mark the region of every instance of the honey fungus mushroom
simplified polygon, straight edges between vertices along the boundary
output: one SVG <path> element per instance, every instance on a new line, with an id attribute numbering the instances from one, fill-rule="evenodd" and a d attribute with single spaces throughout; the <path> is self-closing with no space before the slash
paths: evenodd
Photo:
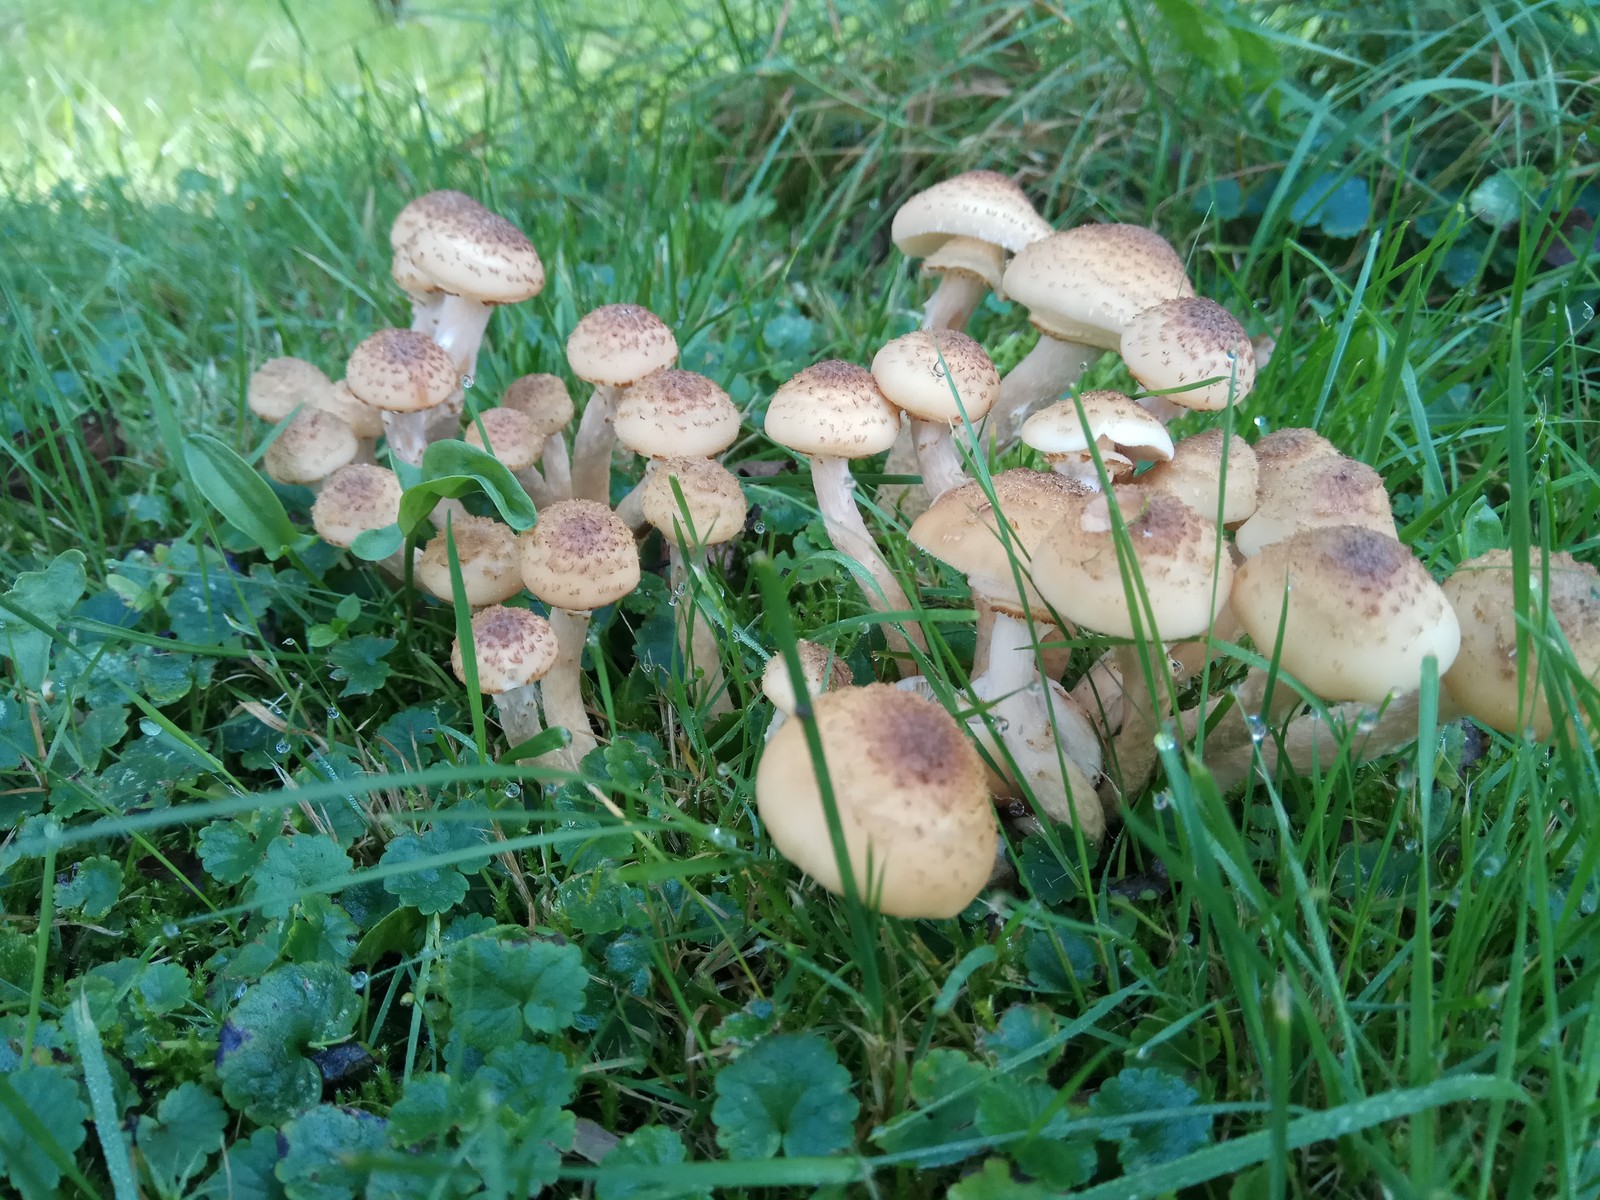
<path id="1" fill-rule="evenodd" d="M 576 376 L 595 386 L 584 408 L 572 447 L 572 496 L 609 504 L 612 451 L 615 443 L 614 415 L 621 391 L 655 372 L 667 368 L 678 359 L 678 345 L 670 328 L 650 310 L 634 304 L 611 304 L 595 309 L 581 318 L 568 338 L 566 346 L 569 365 Z"/>
<path id="2" fill-rule="evenodd" d="M 525 609 L 493 605 L 476 613 L 471 620 L 473 654 L 480 692 L 495 697 L 495 706 L 509 745 L 516 746 L 540 734 L 539 682 L 558 661 L 558 642 L 547 620 Z M 451 668 L 459 680 L 467 683 L 462 644 L 458 638 L 452 645 Z"/>

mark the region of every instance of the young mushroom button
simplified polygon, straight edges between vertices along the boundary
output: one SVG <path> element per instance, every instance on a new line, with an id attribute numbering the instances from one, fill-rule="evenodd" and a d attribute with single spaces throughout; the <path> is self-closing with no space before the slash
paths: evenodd
<path id="1" fill-rule="evenodd" d="M 347 424 L 331 415 L 316 409 L 301 409 L 282 430 L 264 454 L 263 462 L 267 475 L 280 483 L 307 486 L 315 492 L 330 475 L 357 459 L 358 440 Z"/>
<path id="2" fill-rule="evenodd" d="M 616 304 L 600 307 L 584 316 L 569 335 L 566 348 L 569 365 L 576 376 L 594 385 L 594 391 L 584 408 L 573 446 L 573 495 L 579 498 L 609 503 L 611 456 L 615 439 L 614 416 L 621 390 L 676 362 L 678 347 L 672 331 L 658 316 L 638 305 Z"/>
<path id="3" fill-rule="evenodd" d="M 344 549 L 350 548 L 361 533 L 384 528 L 396 523 L 402 490 L 393 472 L 372 464 L 355 463 L 341 468 L 327 478 L 318 492 L 311 514 L 315 532 L 328 544 Z M 381 567 L 398 576 L 403 572 L 404 548 L 380 562 Z"/>
<path id="4" fill-rule="evenodd" d="M 537 506 L 542 507 L 553 499 L 545 479 L 536 466 L 548 440 L 533 420 L 520 411 L 507 407 L 498 407 L 483 410 L 470 420 L 463 435 L 463 442 L 489 452 L 517 478 Z"/>
<path id="5" fill-rule="evenodd" d="M 390 448 L 398 458 L 413 465 L 420 464 L 427 442 L 427 418 L 430 411 L 444 404 L 458 387 L 459 375 L 449 356 L 426 335 L 410 330 L 379 330 L 358 344 L 347 362 L 345 382 L 358 399 L 382 412 Z"/>
<path id="6" fill-rule="evenodd" d="M 333 386 L 324 372 L 313 364 L 295 357 L 279 357 L 264 362 L 252 375 L 248 383 L 247 404 L 252 413 L 263 420 L 275 423 L 284 419 L 301 406 L 317 407 L 318 397 Z"/>
<path id="7" fill-rule="evenodd" d="M 545 441 L 540 457 L 541 471 L 550 501 L 571 498 L 572 490 L 570 458 L 565 433 L 576 411 L 565 383 L 560 377 L 548 374 L 530 374 L 518 378 L 508 385 L 501 402 L 502 407 L 518 411 L 531 420 Z"/>
<path id="8" fill-rule="evenodd" d="M 558 642 L 547 620 L 527 610 L 493 605 L 482 610 L 472 617 L 473 653 L 480 692 L 496 697 L 496 706 L 508 743 L 515 746 L 541 733 L 538 682 L 557 664 Z M 463 649 L 459 639 L 452 645 L 451 666 L 457 678 L 466 683 Z"/>
<path id="9" fill-rule="evenodd" d="M 474 609 L 503 602 L 522 590 L 516 535 L 509 527 L 491 518 L 465 515 L 452 518 L 448 530 L 439 532 L 427 545 L 418 558 L 415 569 L 416 578 L 422 587 L 437 598 L 448 602 L 453 598 L 452 581 L 447 550 L 449 538 L 453 536 L 467 604 Z"/>
<path id="10" fill-rule="evenodd" d="M 848 664 L 827 647 L 805 639 L 796 639 L 795 652 L 800 664 L 802 675 L 799 686 L 790 673 L 785 656 L 780 652 L 773 653 L 767 662 L 762 675 L 761 688 L 764 696 L 774 705 L 775 713 L 766 735 L 768 741 L 797 710 L 803 695 L 807 702 L 824 692 L 852 686 L 852 675 Z"/>

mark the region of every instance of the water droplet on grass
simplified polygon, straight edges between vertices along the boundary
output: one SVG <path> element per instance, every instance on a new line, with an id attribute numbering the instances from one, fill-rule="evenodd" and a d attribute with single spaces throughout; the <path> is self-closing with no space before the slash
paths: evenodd
<path id="1" fill-rule="evenodd" d="M 368 984 L 369 980 L 369 974 L 363 970 L 358 970 L 351 975 L 351 983 L 354 990 L 359 991 L 364 990 Z"/>
<path id="2" fill-rule="evenodd" d="M 163 936 L 169 939 L 176 938 L 179 934 L 179 926 L 174 922 L 168 921 L 163 923 L 162 928 Z"/>
<path id="3" fill-rule="evenodd" d="M 289 743 L 285 740 L 279 740 L 275 745 L 274 749 L 276 753 L 280 755 L 287 754 L 290 749 Z"/>

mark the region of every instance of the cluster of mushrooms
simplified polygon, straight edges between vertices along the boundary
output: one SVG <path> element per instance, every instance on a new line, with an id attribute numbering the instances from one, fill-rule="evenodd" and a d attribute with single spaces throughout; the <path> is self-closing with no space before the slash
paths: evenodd
<path id="1" fill-rule="evenodd" d="M 1202 737 L 1207 768 L 1228 788 L 1262 764 L 1305 772 L 1346 752 L 1370 758 L 1415 738 L 1428 662 L 1442 675 L 1441 718 L 1468 716 L 1510 734 L 1547 738 L 1556 730 L 1534 648 L 1565 642 L 1584 678 L 1600 676 L 1600 575 L 1566 554 L 1534 555 L 1523 576 L 1505 551 L 1465 562 L 1441 587 L 1399 538 L 1382 478 L 1311 430 L 1282 429 L 1251 444 L 1233 432 L 1232 416 L 1270 350 L 1218 304 L 1196 295 L 1178 253 L 1154 230 L 1110 223 L 1055 231 L 1009 178 L 981 170 L 950 178 L 907 200 L 892 223 L 895 245 L 936 281 L 919 330 L 884 344 L 868 367 L 830 359 L 805 368 L 772 394 L 763 423 L 768 438 L 808 462 L 819 510 L 835 549 L 856 564 L 866 604 L 880 614 L 888 650 L 878 666 L 898 682 L 857 685 L 834 650 L 805 640 L 770 656 L 761 685 L 775 710 L 755 783 L 758 812 L 774 845 L 826 888 L 896 916 L 944 918 L 967 907 L 1000 870 L 999 820 L 1068 822 L 1093 842 L 1119 804 L 1151 780 L 1162 736 Z M 273 478 L 318 489 L 312 517 L 319 535 L 338 546 L 396 521 L 402 485 L 371 458 L 378 435 L 399 462 L 417 464 L 431 441 L 460 436 L 496 456 L 525 485 L 539 518 L 524 534 L 447 502 L 432 514 L 440 531 L 411 565 L 422 588 L 453 599 L 447 545 L 453 544 L 473 621 L 472 655 L 454 649 L 456 675 L 494 696 L 511 747 L 547 725 L 567 728 L 572 743 L 553 760 L 570 768 L 595 744 L 580 686 L 588 612 L 624 597 L 640 580 L 638 541 L 652 526 L 665 536 L 677 595 L 713 546 L 743 531 L 747 506 L 739 479 L 716 460 L 738 435 L 741 414 L 713 381 L 673 367 L 678 347 L 667 325 L 637 305 L 608 305 L 581 318 L 566 344 L 570 373 L 594 387 L 568 446 L 574 407 L 559 377 L 527 375 L 462 426 L 463 397 L 492 308 L 536 295 L 544 276 L 531 243 L 512 225 L 457 192 L 434 192 L 407 205 L 393 225 L 394 277 L 413 299 L 412 329 L 378 331 L 353 350 L 340 384 L 298 359 L 268 362 L 252 380 L 251 408 L 285 425 L 265 456 Z M 970 679 L 941 703 L 922 622 L 864 519 L 850 462 L 887 453 L 889 475 L 917 475 L 918 487 L 883 486 L 868 500 L 879 513 L 910 517 L 910 542 L 967 579 L 978 635 Z M 1005 376 L 962 327 L 989 291 L 1027 308 L 1037 346 Z M 692 698 L 715 713 L 731 708 L 714 625 L 679 604 L 679 647 Z M 1106 353 L 1118 354 L 1138 393 L 1075 389 L 1085 371 Z M 646 460 L 641 481 L 612 508 L 609 489 L 619 447 Z M 1193 412 L 1217 413 L 1221 425 L 1174 441 L 1168 424 Z M 1067 671 L 1092 634 L 1113 647 L 1070 680 Z M 549 611 L 548 620 L 513 600 L 524 588 Z M 820 740 L 825 780 L 815 771 L 807 724 Z M 1003 455 L 1048 466 L 987 469 Z M 1255 649 L 1240 679 L 1235 642 Z"/>

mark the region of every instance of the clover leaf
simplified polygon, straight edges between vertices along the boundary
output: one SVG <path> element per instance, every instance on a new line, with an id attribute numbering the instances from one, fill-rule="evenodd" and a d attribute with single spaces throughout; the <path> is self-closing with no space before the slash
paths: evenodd
<path id="1" fill-rule="evenodd" d="M 712 1112 L 718 1142 L 733 1158 L 770 1158 L 782 1153 L 795 1157 L 833 1154 L 850 1146 L 859 1103 L 850 1092 L 851 1077 L 827 1042 L 816 1034 L 780 1034 L 763 1039 L 720 1070 L 715 1082 L 716 1099 Z"/>
<path id="2" fill-rule="evenodd" d="M 536 1033 L 553 1033 L 570 1025 L 582 1007 L 588 976 L 577 947 L 542 941 L 515 941 L 477 934 L 463 940 L 451 954 L 446 970 L 446 985 L 456 1029 L 467 1046 L 486 1050 L 520 1039 L 524 1026 Z"/>
<path id="3" fill-rule="evenodd" d="M 1120 1162 L 1130 1171 L 1179 1158 L 1209 1141 L 1211 1118 L 1201 1113 L 1185 1116 L 1164 1115 L 1158 1119 L 1113 1125 L 1100 1135 L 1105 1139 L 1117 1142 Z M 1128 1068 L 1103 1084 L 1089 1104 L 1093 1113 L 1101 1118 L 1142 1115 L 1154 1110 L 1181 1109 L 1194 1104 L 1199 1094 L 1181 1079 L 1156 1069 Z"/>
<path id="4" fill-rule="evenodd" d="M 323 1084 L 319 1070 L 307 1052 L 349 1036 L 360 1006 L 348 974 L 325 962 L 275 968 L 244 993 L 222 1028 L 217 1065 L 226 1103 L 261 1123 L 280 1121 L 318 1100 Z"/>

